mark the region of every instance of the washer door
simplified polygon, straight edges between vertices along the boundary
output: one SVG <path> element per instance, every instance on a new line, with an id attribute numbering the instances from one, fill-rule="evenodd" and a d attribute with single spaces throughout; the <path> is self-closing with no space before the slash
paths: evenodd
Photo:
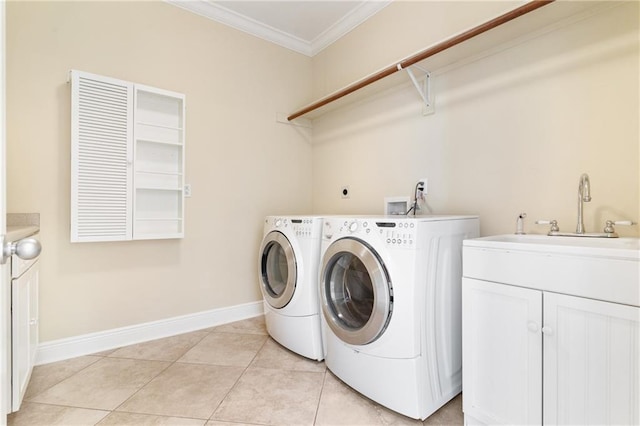
<path id="1" fill-rule="evenodd" d="M 320 287 L 323 312 L 328 325 L 337 337 L 347 343 L 355 345 L 364 345 L 372 342 L 381 336 L 388 324 L 392 314 L 393 304 L 393 291 L 386 269 L 375 250 L 364 242 L 353 238 L 344 238 L 336 241 L 329 246 L 323 257 Z"/>
<path id="2" fill-rule="evenodd" d="M 262 292 L 265 299 L 269 305 L 277 309 L 283 308 L 290 302 L 294 294 L 297 280 L 297 269 L 296 260 L 293 248 L 291 244 L 284 234 L 277 231 L 272 231 L 264 237 L 261 247 L 261 262 L 260 260 Z"/>

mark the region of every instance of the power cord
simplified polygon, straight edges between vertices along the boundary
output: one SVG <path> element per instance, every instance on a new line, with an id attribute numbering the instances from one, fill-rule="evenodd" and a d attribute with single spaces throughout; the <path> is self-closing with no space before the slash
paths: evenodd
<path id="1" fill-rule="evenodd" d="M 418 181 L 414 189 L 414 201 L 409 209 L 405 214 L 405 215 L 409 215 L 413 210 L 413 215 L 415 216 L 417 210 L 418 196 L 418 191 L 422 181 Z M 423 187 L 419 189 L 422 191 L 424 187 Z"/>

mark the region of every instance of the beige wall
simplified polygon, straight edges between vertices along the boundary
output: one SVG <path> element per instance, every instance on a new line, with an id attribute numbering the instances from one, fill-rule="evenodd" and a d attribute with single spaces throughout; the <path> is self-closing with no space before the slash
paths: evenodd
<path id="1" fill-rule="evenodd" d="M 293 127 L 275 122 L 276 113 L 292 111 L 311 90 L 311 59 L 162 2 L 8 2 L 7 7 L 7 34 L 8 212 L 41 212 L 42 243 L 40 312 L 41 342 L 260 300 L 256 265 L 264 215 L 311 213 L 311 148 L 308 137 Z M 186 238 L 178 240 L 69 244 L 70 196 L 70 88 L 66 81 L 72 68 L 185 93 L 187 100 L 186 157 L 186 181 L 192 185 L 193 197 L 186 200 Z"/>
<path id="2" fill-rule="evenodd" d="M 511 8 L 515 3 L 493 2 L 455 3 L 456 14 L 443 15 L 446 2 L 396 2 L 311 59 L 161 2 L 8 2 L 7 11 L 8 212 L 40 212 L 44 252 L 41 269 L 41 342 L 260 300 L 255 264 L 263 217 L 268 214 L 327 213 L 381 214 L 384 196 L 409 195 L 417 178 L 429 178 L 428 206 L 436 213 L 480 213 L 483 234 L 513 232 L 517 213 L 527 211 L 527 231 L 536 218 L 556 218 L 567 231 L 575 226 L 577 179 L 583 171 L 591 175 L 593 201 L 585 205 L 587 228 L 596 230 L 606 218 L 639 220 L 638 3 L 634 1 L 497 54 L 434 76 L 437 114 L 423 117 L 417 93 L 405 83 L 314 119 L 313 146 L 304 130 L 275 122 L 276 112 L 285 113 L 456 32 Z M 69 244 L 70 97 L 66 74 L 72 68 L 186 93 L 187 99 L 187 178 L 195 194 L 186 203 L 186 238 L 181 240 Z M 346 201 L 340 198 L 340 185 L 351 185 L 352 197 Z M 638 228 L 620 229 L 625 235 L 638 235 Z"/>
<path id="3" fill-rule="evenodd" d="M 407 1 L 397 0 L 366 21 L 349 34 L 320 52 L 313 58 L 314 84 L 313 95 L 318 98 L 341 88 L 365 76 L 397 62 L 436 43 L 504 13 L 521 5 L 524 1 Z"/>
<path id="4" fill-rule="evenodd" d="M 578 180 L 582 172 L 590 174 L 593 201 L 585 204 L 585 221 L 588 231 L 600 231 L 606 219 L 638 221 L 640 200 L 639 87 L 638 2 L 628 2 L 504 51 L 435 75 L 436 114 L 422 117 L 418 94 L 407 82 L 314 119 L 313 175 L 314 213 L 382 214 L 384 196 L 409 196 L 418 178 L 429 178 L 428 205 L 436 214 L 479 213 L 482 235 L 514 232 L 517 214 L 527 212 L 526 231 L 542 233 L 547 229 L 532 224 L 537 219 L 558 219 L 562 230 L 573 231 L 576 225 Z M 404 17 L 411 22 L 425 5 L 418 3 L 393 3 L 376 15 L 376 21 L 355 30 L 314 60 L 314 74 L 340 68 L 347 75 L 352 68 L 361 73 L 360 63 L 372 64 L 406 47 L 415 48 L 415 35 L 425 30 L 404 25 Z M 345 62 L 355 47 L 378 37 L 381 30 L 395 35 L 394 44 L 366 51 L 367 57 Z M 638 235 L 638 226 L 618 229 L 622 235 Z M 350 185 L 351 199 L 340 198 L 340 186 Z"/>

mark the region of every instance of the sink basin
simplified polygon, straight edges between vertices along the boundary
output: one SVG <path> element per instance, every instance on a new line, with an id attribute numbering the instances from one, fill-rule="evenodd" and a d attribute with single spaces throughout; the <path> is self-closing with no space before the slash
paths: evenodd
<path id="1" fill-rule="evenodd" d="M 640 238 L 595 238 L 581 237 L 551 236 L 535 234 L 518 235 L 514 234 L 501 235 L 484 237 L 465 241 L 465 245 L 476 247 L 490 247 L 499 249 L 520 250 L 551 253 L 556 253 L 615 258 L 621 259 L 640 260 Z"/>
<path id="2" fill-rule="evenodd" d="M 582 237 L 557 237 L 542 235 L 523 235 L 507 234 L 467 240 L 463 241 L 463 276 L 471 278 L 520 286 L 636 306 L 640 306 L 640 238 L 606 238 L 598 239 Z"/>

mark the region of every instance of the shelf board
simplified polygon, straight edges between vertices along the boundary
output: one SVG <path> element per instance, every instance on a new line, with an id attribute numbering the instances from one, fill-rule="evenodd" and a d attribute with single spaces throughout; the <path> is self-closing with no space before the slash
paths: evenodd
<path id="1" fill-rule="evenodd" d="M 144 170 L 136 170 L 136 173 L 149 174 L 155 175 L 176 176 L 181 176 L 184 175 L 180 172 L 166 172 L 162 171 Z"/>
<path id="2" fill-rule="evenodd" d="M 177 126 L 170 126 L 158 124 L 154 123 L 137 121 L 135 125 L 141 125 L 153 127 L 173 130 L 182 131 L 184 127 L 180 126 L 176 127 Z"/>
<path id="3" fill-rule="evenodd" d="M 181 188 L 164 188 L 160 187 L 140 186 L 136 186 L 136 190 L 158 191 L 166 191 L 181 192 L 184 190 Z"/>
<path id="4" fill-rule="evenodd" d="M 165 141 L 146 138 L 136 138 L 136 142 L 150 143 L 157 144 L 169 145 L 179 147 L 183 146 L 183 144 L 181 143 Z"/>
<path id="5" fill-rule="evenodd" d="M 139 221 L 147 221 L 151 222 L 156 221 L 182 221 L 183 219 L 184 218 L 176 217 L 170 217 L 168 218 L 137 218 L 134 220 Z"/>

